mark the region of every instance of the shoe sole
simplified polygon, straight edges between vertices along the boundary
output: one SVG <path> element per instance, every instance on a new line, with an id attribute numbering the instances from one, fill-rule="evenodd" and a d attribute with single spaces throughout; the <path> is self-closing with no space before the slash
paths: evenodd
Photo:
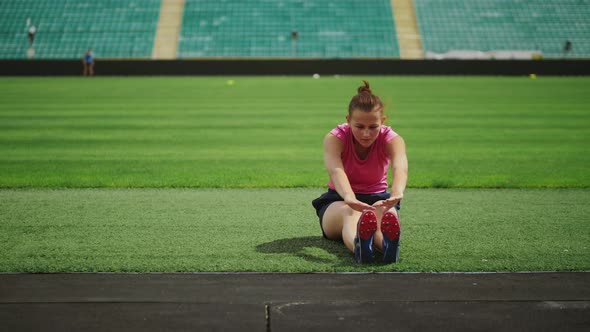
<path id="1" fill-rule="evenodd" d="M 387 264 L 399 261 L 399 245 L 401 234 L 401 227 L 398 219 L 396 215 L 389 211 L 383 215 L 381 223 L 381 231 L 383 235 L 383 261 Z"/>
<path id="2" fill-rule="evenodd" d="M 359 253 L 355 253 L 355 257 L 358 263 L 367 263 L 371 262 L 373 258 L 373 254 L 372 247 L 374 235 L 377 230 L 377 217 L 373 211 L 364 211 L 361 215 L 357 223 L 357 238 L 360 243 L 358 247 Z"/>

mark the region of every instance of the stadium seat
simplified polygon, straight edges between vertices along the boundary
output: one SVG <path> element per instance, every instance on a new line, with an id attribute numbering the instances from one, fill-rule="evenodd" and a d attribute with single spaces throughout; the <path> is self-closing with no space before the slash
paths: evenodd
<path id="1" fill-rule="evenodd" d="M 0 58 L 6 59 L 17 58 L 25 58 L 29 47 L 27 21 L 28 17 L 37 30 L 34 43 L 35 59 L 64 59 L 81 58 L 88 48 L 92 48 L 98 58 L 146 58 L 151 57 L 160 8 L 161 0 L 129 0 L 123 1 L 97 0 L 20 0 L 18 1 L 5 1 L 0 4 Z"/>
<path id="2" fill-rule="evenodd" d="M 368 0 L 364 1 L 348 0 L 228 0 L 224 1 L 208 0 L 186 0 L 178 50 L 178 56 L 183 58 L 212 56 L 247 57 L 394 57 L 399 57 L 399 49 L 396 37 L 390 0 Z M 292 44 L 291 33 L 295 29 L 298 33 L 296 45 Z"/>
<path id="3" fill-rule="evenodd" d="M 546 58 L 559 58 L 563 57 L 582 58 L 590 57 L 588 50 L 590 44 L 590 0 L 563 0 L 557 1 L 535 0 L 520 1 L 516 0 L 488 0 L 484 1 L 462 0 L 414 0 L 418 23 L 425 51 L 444 53 L 453 50 L 474 50 L 485 51 L 508 50 L 541 51 Z M 568 39 L 573 45 L 571 52 L 566 53 L 563 48 Z"/>

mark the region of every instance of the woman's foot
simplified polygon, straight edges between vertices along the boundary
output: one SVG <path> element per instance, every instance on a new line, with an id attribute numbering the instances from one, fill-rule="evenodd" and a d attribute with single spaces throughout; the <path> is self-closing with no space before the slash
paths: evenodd
<path id="1" fill-rule="evenodd" d="M 373 211 L 366 210 L 361 215 L 357 224 L 357 234 L 354 241 L 354 252 L 356 263 L 368 263 L 373 261 L 373 251 L 372 247 L 374 235 L 377 229 L 377 217 Z"/>
<path id="2" fill-rule="evenodd" d="M 383 235 L 383 240 L 382 244 L 383 250 L 383 261 L 387 264 L 394 262 L 398 262 L 399 258 L 399 244 L 401 233 L 401 227 L 398 219 L 395 213 L 388 211 L 383 215 L 381 222 L 381 231 Z"/>

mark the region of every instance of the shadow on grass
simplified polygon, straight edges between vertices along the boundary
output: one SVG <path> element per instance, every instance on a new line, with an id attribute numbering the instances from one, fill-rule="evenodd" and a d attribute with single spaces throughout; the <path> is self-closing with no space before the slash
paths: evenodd
<path id="1" fill-rule="evenodd" d="M 341 242 L 327 240 L 320 236 L 305 236 L 307 237 L 289 238 L 281 239 L 261 244 L 256 247 L 257 252 L 268 254 L 289 254 L 313 263 L 326 264 L 337 267 L 350 267 L 356 265 L 352 254 Z"/>

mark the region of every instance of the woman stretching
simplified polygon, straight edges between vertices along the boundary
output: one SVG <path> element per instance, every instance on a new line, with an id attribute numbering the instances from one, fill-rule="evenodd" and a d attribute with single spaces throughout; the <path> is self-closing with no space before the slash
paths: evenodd
<path id="1" fill-rule="evenodd" d="M 373 261 L 373 245 L 383 253 L 383 259 L 385 263 L 397 262 L 399 258 L 399 243 L 401 232 L 398 213 L 407 181 L 408 164 L 404 140 L 389 127 L 385 126 L 384 106 L 379 97 L 371 93 L 368 81 L 363 81 L 365 85 L 358 88 L 358 92 L 350 101 L 345 123 L 336 127 L 324 137 L 324 155 L 325 165 L 330 177 L 328 192 L 323 194 L 312 202 L 318 216 L 324 237 L 333 240 L 341 240 L 354 254 L 357 263 L 367 263 Z M 393 179 L 391 187 L 391 194 L 387 192 L 387 177 L 390 164 L 392 169 Z"/>

